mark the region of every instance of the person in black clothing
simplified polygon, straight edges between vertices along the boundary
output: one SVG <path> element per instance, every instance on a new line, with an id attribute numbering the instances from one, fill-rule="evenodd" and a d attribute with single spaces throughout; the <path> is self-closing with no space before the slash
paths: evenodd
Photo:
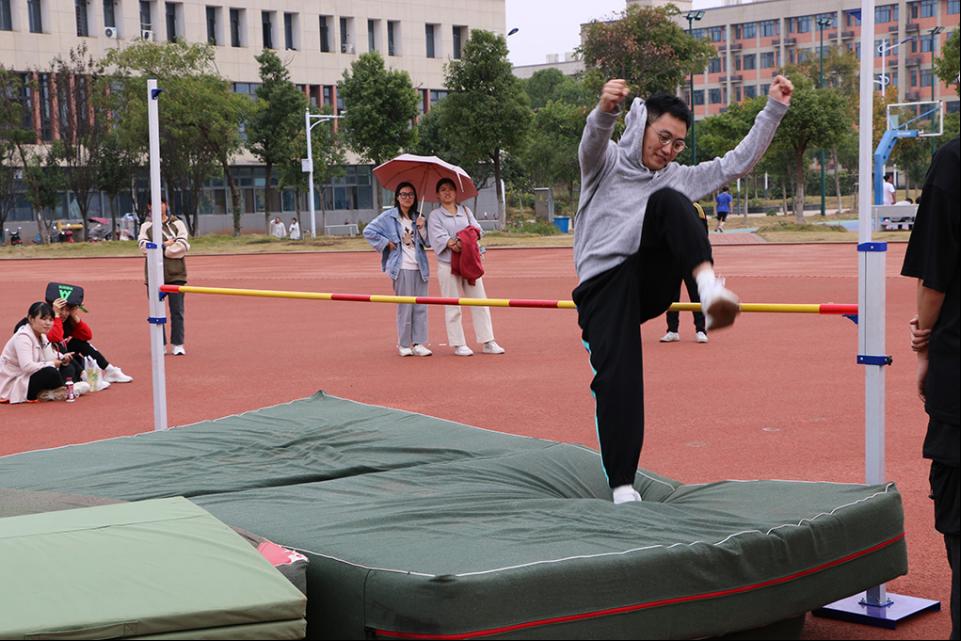
<path id="1" fill-rule="evenodd" d="M 680 341 L 679 327 L 680 323 L 680 313 L 675 311 L 668 311 L 666 315 L 667 325 L 667 332 L 659 341 L 666 343 Z M 696 339 L 698 343 L 708 343 L 704 313 L 695 311 L 693 315 L 696 333 Z M 700 300 L 696 281 L 692 274 L 684 273 L 683 282 L 687 290 L 690 302 L 699 304 Z M 699 203 L 693 202 L 694 209 L 706 234 L 708 234 L 708 222 L 705 212 Z M 680 300 L 680 283 L 675 299 Z"/>
<path id="2" fill-rule="evenodd" d="M 959 138 L 955 137 L 937 152 L 926 178 L 919 207 L 905 257 L 901 275 L 918 279 L 917 315 L 910 323 L 912 330 L 912 349 L 918 354 L 917 385 L 929 419 L 922 455 L 932 461 L 929 475 L 935 515 L 935 527 L 944 537 L 949 564 L 952 571 L 951 608 L 952 630 L 950 639 L 959 639 L 959 536 L 961 532 L 961 512 L 959 506 L 959 461 L 961 457 L 961 415 L 958 390 L 961 386 L 961 309 L 959 249 L 959 231 L 961 215 L 958 177 L 961 173 L 959 158 Z"/>

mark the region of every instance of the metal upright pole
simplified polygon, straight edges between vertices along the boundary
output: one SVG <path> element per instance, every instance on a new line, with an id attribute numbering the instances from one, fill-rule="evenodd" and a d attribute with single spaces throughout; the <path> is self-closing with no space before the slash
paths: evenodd
<path id="1" fill-rule="evenodd" d="M 825 192 L 826 188 L 825 175 L 825 152 L 822 147 L 819 152 L 820 178 L 820 216 L 826 216 L 826 203 Z M 824 28 L 831 22 L 822 16 L 818 18 L 817 22 L 820 32 L 819 61 L 819 88 L 824 88 L 824 73 L 823 56 Z"/>
<path id="2" fill-rule="evenodd" d="M 162 213 L 158 99 L 160 92 L 155 79 L 148 79 L 147 86 L 151 202 L 152 215 L 151 220 L 152 242 L 147 244 L 147 264 L 150 334 L 154 415 L 154 431 L 167 431 L 167 418 L 164 353 L 164 327 L 166 323 L 165 306 L 160 297 L 159 287 L 163 282 L 163 258 Z"/>
<path id="3" fill-rule="evenodd" d="M 309 176 L 308 183 L 308 193 L 309 209 L 311 225 L 311 237 L 316 240 L 316 226 L 314 196 L 314 179 L 312 149 L 312 143 L 310 113 L 309 108 L 305 110 L 305 126 L 306 136 L 308 171 Z"/>

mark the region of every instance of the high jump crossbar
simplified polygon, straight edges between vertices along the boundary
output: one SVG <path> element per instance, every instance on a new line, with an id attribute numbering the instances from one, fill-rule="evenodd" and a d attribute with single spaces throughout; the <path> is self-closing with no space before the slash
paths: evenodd
<path id="1" fill-rule="evenodd" d="M 569 300 L 421 297 L 369 294 L 333 293 L 228 288 L 195 286 L 161 285 L 160 291 L 166 293 L 197 294 L 334 301 L 379 303 L 498 307 L 554 309 L 576 309 L 574 302 Z M 858 315 L 858 306 L 854 304 L 790 304 L 768 303 L 741 303 L 740 308 L 743 313 L 798 313 L 832 315 Z M 701 310 L 700 303 L 674 303 L 669 310 L 681 312 Z"/>

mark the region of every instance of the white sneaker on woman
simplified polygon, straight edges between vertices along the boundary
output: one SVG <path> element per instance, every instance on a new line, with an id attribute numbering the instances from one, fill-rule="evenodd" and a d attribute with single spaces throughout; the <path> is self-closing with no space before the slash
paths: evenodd
<path id="1" fill-rule="evenodd" d="M 411 350 L 414 356 L 423 357 L 432 355 L 432 351 L 424 346 L 420 344 L 415 344 Z"/>
<path id="2" fill-rule="evenodd" d="M 74 392 L 76 396 L 80 396 L 89 393 L 91 390 L 91 385 L 85 381 L 81 381 L 74 384 Z"/>
<path id="3" fill-rule="evenodd" d="M 466 345 L 458 345 L 460 346 L 455 346 L 454 351 L 454 355 L 459 356 L 472 356 L 474 352 Z"/>
<path id="4" fill-rule="evenodd" d="M 111 383 L 127 383 L 133 381 L 133 377 L 127 375 L 118 367 L 112 364 L 103 370 L 102 380 Z"/>
<path id="5" fill-rule="evenodd" d="M 483 353 L 488 354 L 504 354 L 506 351 L 493 340 L 486 342 L 483 346 Z"/>
<path id="6" fill-rule="evenodd" d="M 413 355 L 412 349 L 408 347 L 401 346 L 398 348 L 398 352 L 401 357 L 407 357 Z"/>
<path id="7" fill-rule="evenodd" d="M 680 337 L 678 332 L 669 331 L 658 340 L 663 343 L 676 342 L 680 341 Z"/>

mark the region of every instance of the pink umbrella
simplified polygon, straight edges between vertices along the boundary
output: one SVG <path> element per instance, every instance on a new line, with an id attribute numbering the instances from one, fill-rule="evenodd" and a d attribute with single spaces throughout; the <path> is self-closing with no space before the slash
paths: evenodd
<path id="1" fill-rule="evenodd" d="M 436 183 L 443 178 L 451 179 L 457 188 L 457 201 L 461 202 L 477 195 L 478 191 L 470 176 L 460 167 L 446 162 L 435 156 L 422 156 L 410 154 L 403 154 L 382 164 L 373 170 L 374 175 L 385 189 L 394 190 L 401 182 L 409 182 L 417 188 L 418 197 L 422 202 L 426 200 L 437 201 L 434 192 Z"/>

